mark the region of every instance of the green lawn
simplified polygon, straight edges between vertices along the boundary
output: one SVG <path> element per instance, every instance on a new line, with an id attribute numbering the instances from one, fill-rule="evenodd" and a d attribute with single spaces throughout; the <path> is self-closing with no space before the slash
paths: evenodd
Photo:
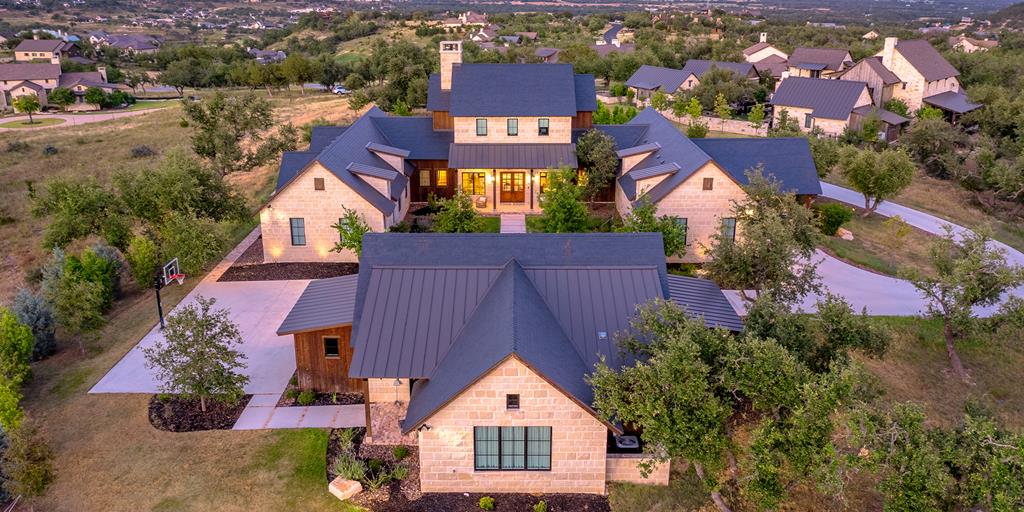
<path id="1" fill-rule="evenodd" d="M 621 220 L 616 216 L 597 215 L 591 214 L 588 220 L 588 225 L 582 232 L 607 232 L 614 231 L 616 227 L 621 224 Z M 526 215 L 526 222 L 527 232 L 545 232 L 541 215 Z"/>
<path id="2" fill-rule="evenodd" d="M 49 117 L 36 117 L 31 124 L 28 120 L 18 121 L 12 121 L 0 124 L 0 128 L 9 128 L 13 129 L 28 128 L 35 128 L 45 126 L 59 125 L 65 122 L 64 119 Z"/>
<path id="3" fill-rule="evenodd" d="M 885 224 L 886 218 L 876 214 L 863 218 L 858 210 L 851 221 L 842 226 L 853 234 L 854 240 L 845 240 L 837 236 L 823 238 L 822 245 L 827 252 L 856 266 L 868 269 L 885 275 L 898 276 L 902 270 L 911 269 L 925 273 L 931 273 L 932 269 L 928 263 L 928 249 L 935 237 L 928 233 L 908 226 L 902 238 L 894 237 Z M 819 199 L 820 204 L 828 201 Z"/>
<path id="4" fill-rule="evenodd" d="M 498 233 L 500 230 L 500 217 L 490 216 L 481 216 L 479 219 L 479 224 L 477 232 L 486 233 Z"/>

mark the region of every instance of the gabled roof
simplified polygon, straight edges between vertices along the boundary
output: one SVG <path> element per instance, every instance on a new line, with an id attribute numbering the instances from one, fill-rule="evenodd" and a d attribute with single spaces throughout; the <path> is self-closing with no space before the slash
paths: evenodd
<path id="1" fill-rule="evenodd" d="M 634 125 L 593 125 L 592 129 L 597 129 L 611 136 L 615 140 L 616 148 L 627 148 L 636 146 L 642 144 L 642 140 L 647 131 L 647 126 L 642 124 Z M 589 130 L 584 129 L 574 129 L 572 133 L 572 140 L 575 144 L 581 136 Z"/>
<path id="2" fill-rule="evenodd" d="M 308 151 L 317 153 L 327 147 L 330 143 L 344 132 L 349 126 L 312 126 L 310 146 Z"/>
<path id="3" fill-rule="evenodd" d="M 459 64 L 453 66 L 451 96 L 448 109 L 452 116 L 571 116 L 576 114 L 579 105 L 597 105 L 594 98 L 576 98 L 577 83 L 571 64 Z"/>
<path id="4" fill-rule="evenodd" d="M 541 47 L 535 50 L 534 55 L 541 58 L 547 58 L 553 56 L 561 51 L 559 48 Z"/>
<path id="5" fill-rule="evenodd" d="M 853 110 L 853 112 L 865 117 L 877 116 L 880 121 L 895 126 L 910 122 L 910 119 L 904 117 L 884 109 L 871 105 L 864 105 Z"/>
<path id="6" fill-rule="evenodd" d="M 405 432 L 412 430 L 508 357 L 515 356 L 558 388 L 589 410 L 593 397 L 592 388 L 584 381 L 584 376 L 593 370 L 585 365 L 572 343 L 519 263 L 514 259 L 509 261 L 499 273 L 456 337 L 445 355 L 425 382 L 416 386 L 402 427 Z"/>
<path id="7" fill-rule="evenodd" d="M 594 77 L 590 74 L 574 74 L 574 89 L 576 105 L 576 111 L 593 112 L 597 110 L 596 87 Z"/>
<path id="8" fill-rule="evenodd" d="M 0 80 L 57 80 L 61 74 L 60 64 L 44 63 L 29 63 L 21 62 L 19 63 L 12 63 L 0 64 Z"/>
<path id="9" fill-rule="evenodd" d="M 813 69 L 838 71 L 848 59 L 849 51 L 844 49 L 822 48 L 807 48 L 801 47 L 795 49 L 789 57 L 788 61 L 790 66 L 806 69 Z"/>
<path id="10" fill-rule="evenodd" d="M 746 57 L 754 54 L 764 49 L 773 46 L 766 42 L 759 42 L 744 49 L 743 53 Z"/>
<path id="11" fill-rule="evenodd" d="M 79 85 L 83 85 L 87 87 L 114 88 L 118 86 L 106 82 L 101 73 L 93 71 L 94 72 L 69 72 L 61 74 L 59 81 L 59 87 L 70 88 Z"/>
<path id="12" fill-rule="evenodd" d="M 310 282 L 277 330 L 278 335 L 329 328 L 352 323 L 358 275 L 348 275 L 338 277 L 315 280 Z"/>
<path id="13" fill-rule="evenodd" d="M 627 125 L 646 125 L 647 129 L 640 141 L 643 144 L 656 142 L 660 145 L 659 149 L 636 165 L 636 169 L 644 169 L 664 164 L 675 163 L 679 169 L 660 182 L 645 194 L 655 203 L 659 201 L 695 172 L 711 160 L 709 156 L 659 113 L 652 108 L 646 108 L 631 120 Z M 629 200 L 635 200 L 642 191 L 636 190 L 636 179 L 633 173 L 626 173 L 617 180 Z"/>
<path id="14" fill-rule="evenodd" d="M 901 83 L 902 81 L 897 75 L 883 65 L 880 57 L 873 56 L 862 59 L 852 66 L 838 74 L 834 77 L 841 79 L 859 66 L 866 66 L 882 80 L 883 84 L 890 85 Z"/>
<path id="15" fill-rule="evenodd" d="M 60 50 L 64 47 L 64 41 L 59 39 L 42 39 L 38 40 L 34 39 L 24 39 L 15 49 L 16 52 L 52 52 Z"/>
<path id="16" fill-rule="evenodd" d="M 670 300 L 683 308 L 692 316 L 703 318 L 706 325 L 713 327 L 720 327 L 733 331 L 739 331 L 743 330 L 743 324 L 728 300 L 714 283 L 708 280 L 671 274 L 667 276 Z"/>
<path id="17" fill-rule="evenodd" d="M 788 67 L 788 60 L 782 57 L 774 54 L 752 64 L 758 73 L 768 71 L 772 76 L 777 78 L 782 76 L 782 73 L 786 71 Z"/>
<path id="18" fill-rule="evenodd" d="M 10 87 L 11 90 L 16 89 L 23 87 L 30 89 L 37 92 L 44 90 L 42 86 L 30 81 L 22 81 Z"/>
<path id="19" fill-rule="evenodd" d="M 794 138 L 724 138 L 690 139 L 707 154 L 740 185 L 748 184 L 747 171 L 761 165 L 764 169 L 764 174 L 778 181 L 783 191 L 798 194 L 821 195 L 821 186 L 807 138 L 801 137 Z"/>
<path id="20" fill-rule="evenodd" d="M 537 169 L 558 168 L 566 166 L 574 168 L 578 167 L 574 144 L 530 143 L 517 144 L 501 143 L 473 144 L 461 144 L 451 143 L 448 158 L 448 165 L 453 168 L 481 169 L 485 168 L 504 169 Z"/>
<path id="21" fill-rule="evenodd" d="M 386 139 L 388 144 L 408 151 L 410 160 L 442 160 L 447 158 L 449 146 L 454 137 L 452 131 L 434 131 L 431 117 L 421 116 L 410 117 L 390 116 L 379 116 L 372 119 L 373 123 Z"/>
<path id="22" fill-rule="evenodd" d="M 680 70 L 662 67 L 646 65 L 642 65 L 626 82 L 627 86 L 645 90 L 660 90 L 667 93 L 671 93 L 677 90 L 689 75 Z"/>
<path id="23" fill-rule="evenodd" d="M 894 48 L 928 81 L 940 80 L 945 78 L 959 76 L 959 72 L 926 40 L 919 39 L 915 40 L 899 40 Z"/>
<path id="24" fill-rule="evenodd" d="M 756 75 L 753 64 L 745 62 L 740 63 L 692 59 L 688 60 L 681 71 L 685 79 L 692 75 L 700 79 L 713 68 L 728 70 L 742 77 L 750 77 Z"/>
<path id="25" fill-rule="evenodd" d="M 865 82 L 801 77 L 789 77 L 781 81 L 771 100 L 771 104 L 780 107 L 794 107 L 811 109 L 813 117 L 820 118 L 846 120 L 856 106 L 858 100 L 867 87 Z"/>

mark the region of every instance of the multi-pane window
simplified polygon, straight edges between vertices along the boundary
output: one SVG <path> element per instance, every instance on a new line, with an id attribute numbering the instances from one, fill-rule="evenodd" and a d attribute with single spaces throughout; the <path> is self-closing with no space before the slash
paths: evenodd
<path id="1" fill-rule="evenodd" d="M 448 171 L 445 169 L 438 169 L 436 172 L 436 187 L 448 187 Z"/>
<path id="2" fill-rule="evenodd" d="M 340 357 L 340 341 L 338 337 L 323 337 L 324 345 L 324 353 L 325 357 Z"/>
<path id="3" fill-rule="evenodd" d="M 704 191 L 708 191 L 713 190 L 714 180 L 714 178 L 713 178 L 707 177 L 709 178 L 703 178 L 703 185 L 702 187 Z"/>
<path id="4" fill-rule="evenodd" d="M 507 136 L 518 136 L 518 119 L 514 118 L 508 118 L 507 121 Z"/>
<path id="5" fill-rule="evenodd" d="M 543 194 L 547 190 L 548 184 L 548 172 L 540 172 L 538 176 L 539 193 Z"/>
<path id="6" fill-rule="evenodd" d="M 549 133 L 549 118 L 540 118 L 538 121 L 538 136 L 547 136 Z"/>
<path id="7" fill-rule="evenodd" d="M 687 242 L 688 234 L 687 225 L 688 221 L 687 218 L 676 218 L 675 221 L 678 226 L 682 229 L 683 233 L 683 240 L 684 246 Z"/>
<path id="8" fill-rule="evenodd" d="M 306 245 L 306 240 L 304 228 L 304 218 L 290 218 L 290 222 L 291 242 L 293 246 L 302 246 Z"/>
<path id="9" fill-rule="evenodd" d="M 813 118 L 810 114 L 806 114 L 804 120 L 804 127 L 808 129 L 812 128 L 813 126 Z"/>
<path id="10" fill-rule="evenodd" d="M 520 402 L 520 394 L 506 394 L 506 409 L 511 410 L 518 410 Z"/>
<path id="11" fill-rule="evenodd" d="M 725 239 L 734 241 L 736 232 L 736 218 L 722 218 L 722 234 Z"/>
<path id="12" fill-rule="evenodd" d="M 474 465 L 476 470 L 551 470 L 551 427 L 507 427 L 485 426 L 483 427 L 474 427 Z"/>
<path id="13" fill-rule="evenodd" d="M 431 186 L 431 169 L 421 169 L 419 172 L 419 187 L 427 187 Z"/>
<path id="14" fill-rule="evenodd" d="M 462 180 L 462 192 L 468 195 L 486 195 L 485 183 L 486 179 L 486 174 L 482 172 L 464 172 L 461 174 Z"/>
<path id="15" fill-rule="evenodd" d="M 476 136 L 487 136 L 487 120 L 481 118 L 476 120 Z"/>

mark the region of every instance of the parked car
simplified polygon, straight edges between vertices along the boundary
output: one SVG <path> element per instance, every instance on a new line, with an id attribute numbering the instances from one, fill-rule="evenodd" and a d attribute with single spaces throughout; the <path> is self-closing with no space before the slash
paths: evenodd
<path id="1" fill-rule="evenodd" d="M 339 86 L 335 86 L 332 90 L 332 93 L 339 95 L 346 95 L 351 93 L 351 91 L 342 86 L 338 85 Z"/>

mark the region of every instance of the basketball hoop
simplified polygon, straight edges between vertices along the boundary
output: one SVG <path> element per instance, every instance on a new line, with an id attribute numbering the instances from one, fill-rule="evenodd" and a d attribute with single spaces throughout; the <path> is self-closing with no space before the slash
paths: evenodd
<path id="1" fill-rule="evenodd" d="M 164 321 L 162 304 L 161 300 L 160 291 L 163 287 L 175 281 L 180 285 L 184 282 L 186 275 L 180 271 L 178 259 L 174 258 L 163 266 L 162 271 L 155 276 L 153 284 L 156 294 L 157 307 L 161 329 L 164 329 Z"/>
<path id="2" fill-rule="evenodd" d="M 183 283 L 185 279 L 185 274 L 179 273 L 175 274 L 173 274 L 168 277 L 172 280 L 176 280 L 179 285 L 183 284 Z"/>

